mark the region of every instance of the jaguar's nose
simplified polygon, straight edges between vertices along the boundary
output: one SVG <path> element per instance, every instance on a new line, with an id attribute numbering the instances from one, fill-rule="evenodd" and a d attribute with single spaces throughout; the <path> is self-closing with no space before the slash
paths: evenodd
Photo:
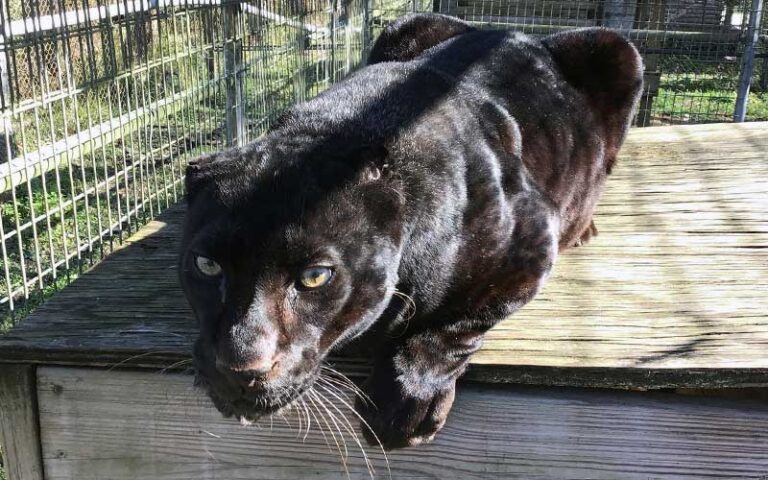
<path id="1" fill-rule="evenodd" d="M 281 353 L 278 346 L 278 329 L 268 323 L 267 317 L 263 315 L 257 315 L 256 319 L 249 317 L 226 328 L 215 346 L 215 359 L 216 367 L 219 371 L 236 380 L 236 383 L 248 385 L 256 381 L 261 382 L 276 377 L 280 366 Z"/>
<path id="2" fill-rule="evenodd" d="M 270 358 L 259 358 L 247 363 L 234 365 L 226 363 L 219 358 L 216 359 L 216 366 L 219 371 L 235 381 L 242 386 L 254 387 L 256 383 L 264 381 L 276 376 L 278 374 L 280 365 L 280 360 L 277 356 Z"/>

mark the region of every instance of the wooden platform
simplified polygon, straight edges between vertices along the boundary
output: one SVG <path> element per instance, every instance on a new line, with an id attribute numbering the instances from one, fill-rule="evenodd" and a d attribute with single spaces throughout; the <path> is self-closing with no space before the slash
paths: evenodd
<path id="1" fill-rule="evenodd" d="M 768 473 L 768 408 L 763 404 L 684 397 L 668 394 L 645 394 L 572 389 L 463 385 L 446 428 L 431 445 L 388 453 L 391 479 L 484 480 L 550 478 L 628 479 L 725 477 L 734 478 L 764 478 Z M 324 441 L 316 422 L 305 439 L 306 421 L 300 425 L 296 413 L 246 428 L 220 416 L 200 393 L 191 390 L 190 376 L 83 369 L 42 368 L 39 374 L 40 423 L 44 448 L 43 461 L 47 480 L 168 480 L 207 479 L 236 480 L 281 479 L 289 480 L 312 479 L 338 480 L 346 478 L 334 440 Z M 370 478 L 360 449 L 347 433 L 350 479 L 363 480 Z M 387 464 L 380 450 L 365 448 L 375 469 L 375 479 L 390 480 Z"/>
<path id="2" fill-rule="evenodd" d="M 461 383 L 448 424 L 435 443 L 389 455 L 392 479 L 631 478 L 768 478 L 768 405 L 763 401 L 678 396 L 667 393 L 552 387 L 556 385 L 655 389 L 669 387 L 768 387 L 768 123 L 633 129 L 595 219 L 601 233 L 592 243 L 563 255 L 548 286 L 529 306 L 494 329 L 465 378 L 490 382 L 540 384 L 536 386 Z M 247 428 L 221 416 L 192 385 L 191 375 L 173 372 L 189 355 L 196 328 L 177 281 L 176 258 L 183 207 L 174 207 L 131 238 L 123 247 L 54 297 L 0 341 L 0 436 L 10 480 L 261 479 L 339 479 L 347 476 L 328 426 L 315 415 L 311 432 L 304 436 L 297 411 Z M 349 434 L 345 434 L 350 479 L 370 478 L 361 452 Z M 382 453 L 366 447 L 378 480 L 391 478 Z M 355 358 L 337 360 L 347 373 L 364 375 L 368 365 Z M 336 402 L 336 416 L 357 423 L 341 402 Z"/>

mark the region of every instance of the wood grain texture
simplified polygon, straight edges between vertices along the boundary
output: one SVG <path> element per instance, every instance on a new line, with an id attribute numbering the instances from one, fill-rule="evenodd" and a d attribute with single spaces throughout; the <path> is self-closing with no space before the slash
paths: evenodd
<path id="1" fill-rule="evenodd" d="M 768 227 L 768 131 L 765 124 L 633 129 L 599 206 L 595 222 L 601 234 L 587 246 L 563 254 L 548 285 L 534 302 L 492 331 L 476 362 L 494 364 L 513 355 L 518 363 L 562 367 L 614 367 L 687 369 L 711 366 L 722 368 L 768 368 Z"/>
<path id="2" fill-rule="evenodd" d="M 604 478 L 608 479 L 689 478 L 764 478 L 768 473 L 768 408 L 764 403 L 610 391 L 468 385 L 460 390 L 449 422 L 433 444 L 388 454 L 392 479 Z M 223 479 L 232 480 L 283 479 L 346 479 L 334 442 L 329 450 L 315 423 L 306 439 L 299 432 L 296 412 L 270 420 L 245 428 L 230 419 L 223 419 L 201 394 L 191 389 L 191 376 L 90 369 L 40 368 L 39 391 L 44 458 L 47 480 Z M 347 434 L 350 479 L 369 479 L 360 451 Z M 382 454 L 366 446 L 379 480 L 389 478 Z"/>
<path id="3" fill-rule="evenodd" d="M 468 376 L 473 379 L 567 385 L 592 385 L 646 387 L 768 386 L 768 200 L 768 123 L 751 123 L 632 129 L 599 207 L 596 222 L 600 234 L 587 245 L 562 254 L 549 283 L 534 301 L 490 332 L 484 348 L 474 358 Z M 50 300 L 18 328 L 0 340 L 0 361 L 26 361 L 63 364 L 163 367 L 188 357 L 196 326 L 178 285 L 175 261 L 183 208 L 174 207 L 130 240 L 128 244 Z M 342 367 L 349 373 L 365 373 L 365 363 L 349 358 Z"/>
<path id="4" fill-rule="evenodd" d="M 35 367 L 27 365 L 5 365 L 0 368 L 0 444 L 3 448 L 3 463 L 8 480 L 43 480 L 43 467 L 39 433 L 37 404 Z"/>

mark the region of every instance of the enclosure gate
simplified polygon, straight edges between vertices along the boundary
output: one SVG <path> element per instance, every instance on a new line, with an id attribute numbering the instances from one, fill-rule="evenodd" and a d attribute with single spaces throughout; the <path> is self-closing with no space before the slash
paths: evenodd
<path id="1" fill-rule="evenodd" d="M 219 0 L 0 0 L 0 232 L 2 252 L 0 271 L 0 328 L 6 327 L 111 249 L 129 233 L 181 198 L 184 166 L 195 155 L 249 142 L 263 133 L 285 108 L 320 92 L 360 65 L 374 36 L 388 20 L 412 11 L 438 11 L 458 16 L 484 28 L 514 28 L 537 36 L 577 27 L 602 25 L 620 29 L 638 45 L 646 63 L 646 86 L 636 124 L 641 125 L 768 119 L 766 29 L 763 0 L 341 0 L 241 1 Z"/>

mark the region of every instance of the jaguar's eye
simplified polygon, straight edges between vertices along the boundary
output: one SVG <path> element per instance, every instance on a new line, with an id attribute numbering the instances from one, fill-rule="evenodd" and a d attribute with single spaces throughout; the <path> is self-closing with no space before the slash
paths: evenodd
<path id="1" fill-rule="evenodd" d="M 305 269 L 301 274 L 299 280 L 302 287 L 312 289 L 324 286 L 329 282 L 333 274 L 333 270 L 327 267 L 318 266 Z"/>
<path id="2" fill-rule="evenodd" d="M 211 277 L 219 276 L 222 272 L 222 268 L 218 263 L 211 259 L 203 256 L 196 256 L 195 260 L 195 264 L 197 268 L 203 275 Z"/>

